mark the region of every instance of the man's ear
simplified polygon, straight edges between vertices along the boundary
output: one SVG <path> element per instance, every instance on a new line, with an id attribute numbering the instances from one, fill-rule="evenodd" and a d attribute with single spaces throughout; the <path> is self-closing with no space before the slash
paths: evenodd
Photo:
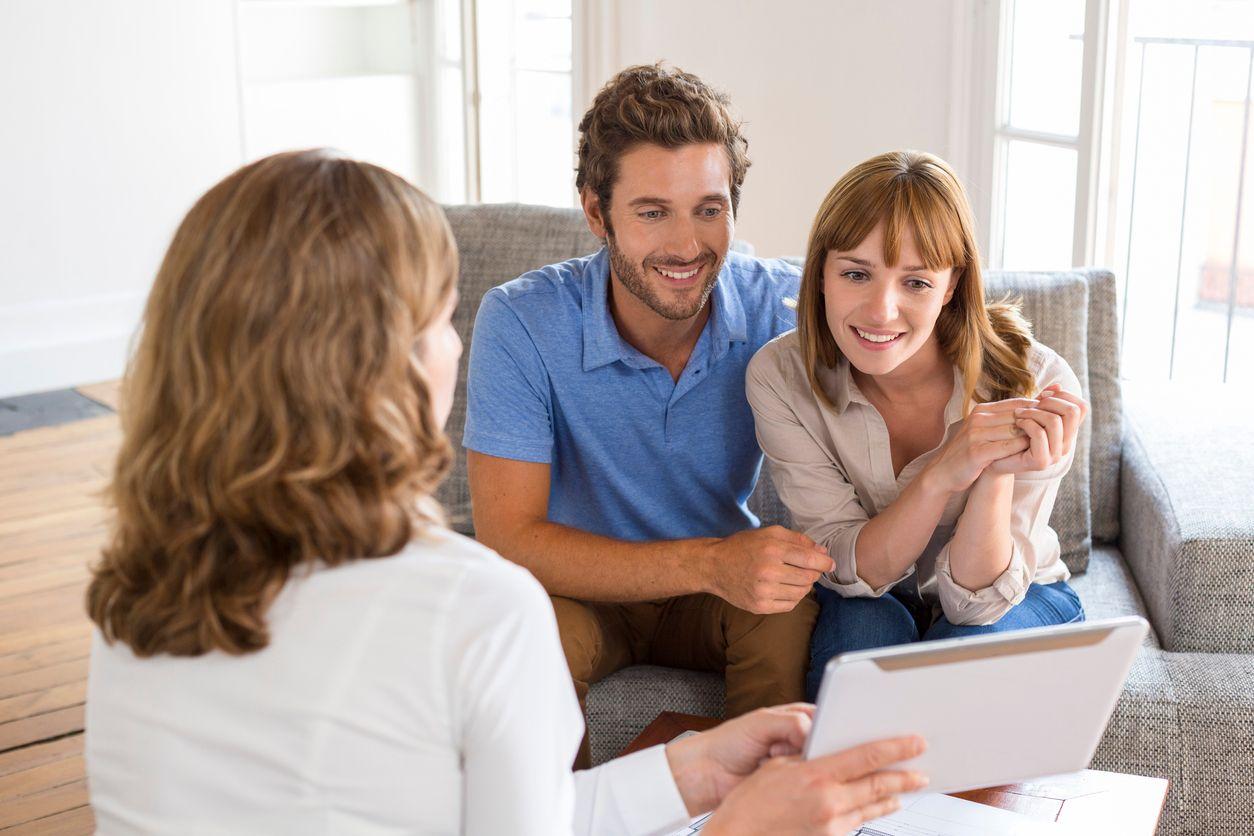
<path id="1" fill-rule="evenodd" d="M 581 203 L 589 229 L 596 237 L 603 240 L 606 238 L 607 226 L 599 197 L 595 193 L 593 189 L 585 186 L 580 195 Z"/>

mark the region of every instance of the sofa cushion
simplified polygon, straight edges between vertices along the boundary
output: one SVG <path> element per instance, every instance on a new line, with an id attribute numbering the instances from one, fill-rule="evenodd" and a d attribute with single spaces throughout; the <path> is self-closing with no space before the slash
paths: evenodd
<path id="1" fill-rule="evenodd" d="M 1086 621 L 1129 616 L 1137 616 L 1149 620 L 1148 610 L 1123 554 L 1115 546 L 1097 546 L 1091 552 L 1088 570 L 1083 574 L 1072 579 L 1069 583 L 1080 598 L 1084 608 Z M 1152 624 L 1144 643 L 1150 647 L 1160 647 L 1158 639 Z"/>
<path id="2" fill-rule="evenodd" d="M 1119 369 L 1120 348 L 1115 275 L 1109 271 L 1092 268 L 1078 271 L 1087 278 L 1089 299 L 1087 350 L 1091 437 L 1089 457 L 1092 516 L 1092 536 L 1095 542 L 1112 543 L 1116 541 L 1120 528 L 1120 503 L 1119 494 L 1123 423 Z"/>
<path id="3" fill-rule="evenodd" d="M 645 665 L 623 669 L 591 687 L 587 701 L 587 720 L 592 762 L 596 765 L 614 757 L 663 711 L 672 711 L 702 716 L 722 717 L 724 708 L 724 682 L 723 675 Z"/>
<path id="4" fill-rule="evenodd" d="M 1160 383 L 1126 385 L 1128 407 L 1122 471 L 1123 524 L 1120 543 L 1141 586 L 1164 647 L 1171 651 L 1254 654 L 1254 507 L 1254 445 L 1248 443 L 1249 427 L 1248 396 L 1233 385 L 1224 390 L 1196 391 L 1184 384 Z"/>

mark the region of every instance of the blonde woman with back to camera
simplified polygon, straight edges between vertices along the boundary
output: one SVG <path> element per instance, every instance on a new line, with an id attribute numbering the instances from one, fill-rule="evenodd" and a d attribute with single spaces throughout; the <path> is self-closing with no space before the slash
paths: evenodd
<path id="1" fill-rule="evenodd" d="M 707 833 L 839 833 L 894 808 L 894 794 L 921 787 L 920 775 L 884 768 L 922 751 L 916 738 L 882 741 L 813 762 L 796 757 L 810 725 L 810 706 L 792 705 L 754 712 L 708 733 L 633 755 L 573 776 L 569 769 L 583 731 L 548 597 L 528 572 L 445 528 L 431 496 L 452 456 L 442 430 L 452 403 L 461 344 L 451 324 L 457 269 L 456 249 L 441 209 L 417 189 L 383 169 L 320 151 L 283 153 L 248 165 L 212 188 L 182 221 L 156 278 L 124 388 L 123 441 L 110 493 L 116 511 L 112 534 L 89 589 L 87 606 L 95 625 L 88 699 L 86 759 L 99 833 L 520 834 L 663 832 L 717 806 Z"/>

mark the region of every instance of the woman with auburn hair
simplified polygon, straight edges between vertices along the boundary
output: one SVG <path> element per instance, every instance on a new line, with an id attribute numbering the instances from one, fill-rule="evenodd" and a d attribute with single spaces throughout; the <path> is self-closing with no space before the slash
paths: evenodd
<path id="1" fill-rule="evenodd" d="M 319 150 L 269 156 L 230 175 L 197 201 L 174 235 L 149 297 L 141 338 L 124 382 L 123 441 L 110 491 L 116 521 L 86 598 L 95 631 L 88 693 L 86 760 L 98 833 L 400 833 L 533 834 L 657 832 L 717 806 L 708 833 L 748 832 L 766 817 L 850 828 L 893 807 L 893 794 L 918 788 L 918 775 L 881 768 L 922 751 L 915 738 L 884 741 L 814 762 L 796 758 L 811 722 L 808 705 L 762 709 L 702 735 L 637 753 L 572 778 L 570 768 L 583 731 L 548 595 L 525 570 L 444 527 L 431 495 L 451 459 L 442 428 L 451 408 L 461 343 L 451 324 L 457 269 L 456 248 L 441 209 L 412 185 L 382 169 Z"/>
<path id="2" fill-rule="evenodd" d="M 818 582 L 821 611 L 813 637 L 807 691 L 814 698 L 828 658 L 845 651 L 1083 620 L 1081 602 L 1068 585 L 1057 536 L 1047 524 L 1060 481 L 1071 465 L 1078 430 L 1088 410 L 1077 379 L 1062 357 L 1034 340 L 1014 303 L 986 304 L 971 212 L 960 181 L 944 161 L 920 151 L 898 151 L 875 156 L 847 172 L 824 198 L 810 234 L 798 308 L 798 328 L 765 345 L 749 364 L 746 384 L 760 442 L 778 493 L 802 531 L 827 549 L 836 567 Z"/>

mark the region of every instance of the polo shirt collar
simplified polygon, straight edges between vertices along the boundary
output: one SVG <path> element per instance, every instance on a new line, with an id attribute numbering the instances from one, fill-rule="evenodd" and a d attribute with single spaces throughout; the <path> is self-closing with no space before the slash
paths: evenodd
<path id="1" fill-rule="evenodd" d="M 607 249 L 603 247 L 585 265 L 582 283 L 583 309 L 583 371 L 589 371 L 624 358 L 629 347 L 619 334 L 608 307 L 609 262 Z"/>
<path id="2" fill-rule="evenodd" d="M 583 346 L 582 367 L 585 372 L 621 360 L 633 366 L 640 366 L 643 356 L 620 336 L 608 306 L 609 270 L 608 249 L 603 247 L 585 265 L 582 282 L 583 310 Z M 731 273 L 730 261 L 725 260 L 711 294 L 712 311 L 705 327 L 712 337 L 712 362 L 727 354 L 731 342 L 748 340 L 747 318 L 743 303 Z"/>
<path id="3" fill-rule="evenodd" d="M 713 353 L 712 361 L 724 356 L 733 342 L 745 342 L 748 338 L 747 317 L 737 282 L 733 279 L 730 257 L 724 261 L 711 295 L 713 306 L 710 321 L 707 327 L 711 329 Z"/>

